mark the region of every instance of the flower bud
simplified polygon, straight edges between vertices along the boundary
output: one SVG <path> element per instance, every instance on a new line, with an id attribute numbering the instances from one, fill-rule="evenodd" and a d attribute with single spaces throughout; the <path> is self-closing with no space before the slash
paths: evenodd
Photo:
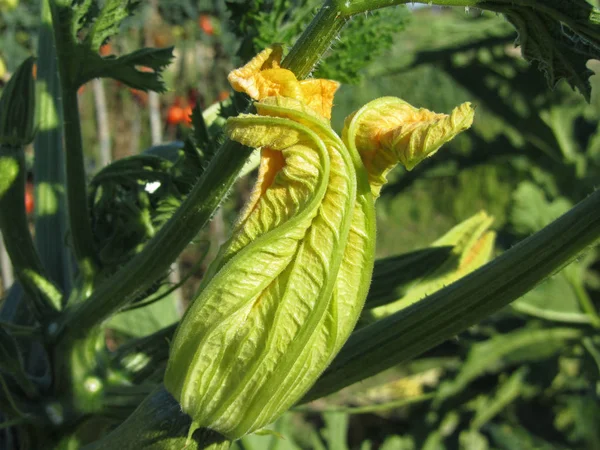
<path id="1" fill-rule="evenodd" d="M 14 147 L 29 144 L 33 139 L 34 134 L 35 112 L 35 87 L 33 71 L 34 58 L 29 58 L 23 62 L 12 76 L 2 91 L 0 99 L 0 144 L 2 144 Z"/>

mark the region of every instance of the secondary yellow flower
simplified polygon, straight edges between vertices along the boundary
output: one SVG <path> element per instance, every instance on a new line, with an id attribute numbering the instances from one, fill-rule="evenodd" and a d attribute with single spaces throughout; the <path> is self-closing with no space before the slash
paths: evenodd
<path id="1" fill-rule="evenodd" d="M 197 428 L 210 428 L 231 439 L 237 439 L 274 421 L 302 397 L 333 359 L 349 336 L 360 314 L 368 289 L 374 261 L 375 228 L 374 191 L 382 166 L 378 161 L 383 157 L 390 165 L 400 162 L 411 167 L 427 153 L 465 127 L 466 120 L 424 116 L 428 124 L 424 128 L 415 116 L 396 109 L 401 118 L 389 117 L 398 132 L 385 128 L 390 140 L 381 146 L 373 146 L 374 123 L 364 118 L 374 117 L 379 104 L 372 102 L 354 116 L 342 140 L 331 128 L 329 121 L 337 82 L 317 79 L 298 81 L 291 71 L 281 68 L 281 47 L 275 47 L 262 52 L 246 65 L 228 75 L 232 86 L 259 101 L 255 105 L 257 115 L 244 114 L 227 120 L 226 131 L 230 138 L 247 146 L 261 148 L 261 162 L 256 186 L 230 237 L 207 272 L 196 298 L 186 313 L 175 335 L 165 376 L 165 385 L 192 418 L 191 432 Z M 410 127 L 402 128 L 402 120 L 412 120 Z M 383 108 L 384 118 L 395 108 Z M 453 119 L 458 129 L 451 129 Z"/>

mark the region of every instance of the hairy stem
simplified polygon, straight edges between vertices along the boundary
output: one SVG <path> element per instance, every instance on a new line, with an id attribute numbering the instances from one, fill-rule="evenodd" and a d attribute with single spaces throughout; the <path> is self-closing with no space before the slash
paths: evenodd
<path id="1" fill-rule="evenodd" d="M 298 40 L 283 62 L 282 66 L 294 72 L 299 79 L 305 78 L 309 75 L 320 58 L 329 48 L 338 35 L 341 30 L 348 21 L 350 17 L 341 13 L 341 9 L 333 2 L 327 2 L 320 10 L 308 27 Z"/>
<path id="2" fill-rule="evenodd" d="M 482 3 L 482 0 L 435 0 L 431 1 L 425 0 L 420 1 L 408 0 L 336 0 L 335 2 L 340 12 L 347 17 L 357 14 L 363 13 L 386 7 L 406 4 L 409 3 L 417 3 L 442 6 L 455 6 L 464 7 L 471 6 L 475 7 L 477 4 Z"/>

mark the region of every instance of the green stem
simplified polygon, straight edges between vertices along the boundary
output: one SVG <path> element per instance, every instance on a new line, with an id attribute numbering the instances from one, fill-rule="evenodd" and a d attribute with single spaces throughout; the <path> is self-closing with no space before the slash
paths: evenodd
<path id="1" fill-rule="evenodd" d="M 455 335 L 500 309 L 530 290 L 542 280 L 563 268 L 580 253 L 600 239 L 600 191 L 596 191 L 553 223 L 523 241 L 480 269 L 413 305 L 354 333 L 347 342 L 340 353 L 301 402 L 307 402 L 332 393 L 418 355 Z"/>
<path id="2" fill-rule="evenodd" d="M 435 0 L 431 1 L 395 0 L 335 0 L 340 12 L 347 17 L 361 13 L 363 13 L 386 7 L 399 5 L 409 3 L 417 3 L 441 6 L 457 6 L 462 7 L 471 6 L 475 7 L 483 0 Z"/>
<path id="3" fill-rule="evenodd" d="M 75 337 L 85 335 L 88 329 L 101 322 L 135 298 L 143 294 L 155 280 L 163 276 L 180 253 L 194 238 L 199 230 L 208 222 L 233 183 L 252 150 L 231 141 L 226 141 L 208 166 L 203 176 L 174 215 L 147 244 L 142 251 L 112 278 L 98 286 L 90 297 L 84 302 L 76 304 L 61 317 L 57 331 L 63 338 L 69 336 Z"/>
<path id="4" fill-rule="evenodd" d="M 313 69 L 315 65 L 329 48 L 349 19 L 348 15 L 341 14 L 340 6 L 335 3 L 337 2 L 328 1 L 320 10 L 305 31 L 300 37 L 283 62 L 282 66 L 294 72 L 298 78 L 302 79 L 307 77 Z"/>
<path id="5" fill-rule="evenodd" d="M 69 235 L 77 263 L 84 280 L 89 286 L 98 268 L 98 263 L 94 236 L 92 230 L 87 198 L 87 188 L 82 137 L 77 94 L 79 86 L 73 78 L 72 72 L 75 56 L 68 53 L 72 47 L 72 43 L 66 41 L 68 35 L 64 31 L 64 25 L 61 21 L 65 6 L 58 5 L 51 1 L 51 11 L 59 72 L 65 148 L 66 179 L 69 231 Z"/>
<path id="6" fill-rule="evenodd" d="M 81 130 L 78 105 L 77 90 L 61 82 L 62 98 L 62 110 L 64 119 L 66 176 L 67 197 L 70 237 L 77 262 L 84 279 L 91 280 L 97 270 L 97 256 L 94 244 L 95 240 L 92 230 L 87 198 L 87 189 Z"/>
<path id="7" fill-rule="evenodd" d="M 584 285 L 581 279 L 573 279 L 573 277 L 568 277 L 571 285 L 574 291 L 582 309 L 590 320 L 591 325 L 596 329 L 600 329 L 600 318 L 592 300 L 585 289 Z"/>
<path id="8" fill-rule="evenodd" d="M 23 147 L 17 148 L 6 145 L 0 145 L 0 200 L 0 229 L 4 238 L 6 249 L 12 263 L 15 274 L 27 294 L 25 298 L 30 302 L 32 312 L 40 323 L 46 323 L 54 317 L 60 306 L 60 293 L 55 289 L 53 294 L 47 296 L 40 287 L 40 283 L 48 282 L 44 280 L 44 270 L 36 250 L 34 246 L 25 209 L 25 193 L 26 171 Z"/>
<path id="9" fill-rule="evenodd" d="M 147 290 L 156 279 L 164 275 L 171 263 L 208 222 L 237 178 L 252 150 L 237 143 L 228 140 L 221 147 L 188 197 L 174 215 L 148 243 L 143 250 L 112 278 L 98 286 L 88 300 L 75 305 L 62 316 L 53 334 L 59 339 L 85 335 L 86 331 L 100 323 Z M 312 68 L 320 59 L 347 20 L 342 19 L 336 6 L 328 2 L 323 7 L 285 60 L 284 65 L 292 70 L 301 78 L 306 77 Z M 327 37 L 322 39 L 316 34 L 318 30 Z M 311 51 L 304 49 L 315 41 Z M 332 26 L 336 31 L 332 33 L 326 26 Z"/>
<path id="10" fill-rule="evenodd" d="M 150 450 L 169 450 L 173 449 L 200 450 L 223 450 L 229 448 L 230 442 L 220 436 L 206 430 L 198 431 L 188 442 L 188 430 L 191 424 L 191 418 L 181 411 L 181 406 L 161 385 L 143 401 L 130 417 L 117 428 L 103 439 L 83 448 L 82 450 L 137 450 L 141 449 Z"/>
<path id="11" fill-rule="evenodd" d="M 37 67 L 37 123 L 38 127 L 34 142 L 35 154 L 33 170 L 35 187 L 35 242 L 42 262 L 51 280 L 57 284 L 63 292 L 69 293 L 72 283 L 71 253 L 65 245 L 65 238 L 67 234 L 67 220 L 64 188 L 65 184 L 64 161 L 62 146 L 63 139 L 61 126 L 62 120 L 60 101 L 60 85 L 49 0 L 43 0 L 39 36 Z"/>

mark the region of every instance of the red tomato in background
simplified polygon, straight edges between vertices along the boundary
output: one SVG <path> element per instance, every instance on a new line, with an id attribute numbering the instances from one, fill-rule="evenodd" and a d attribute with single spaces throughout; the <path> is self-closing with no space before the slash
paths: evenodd
<path id="1" fill-rule="evenodd" d="M 213 35 L 214 33 L 214 27 L 211 20 L 210 16 L 206 14 L 203 14 L 199 16 L 198 23 L 199 28 L 206 34 L 209 35 Z"/>
<path id="2" fill-rule="evenodd" d="M 185 113 L 184 108 L 175 104 L 168 109 L 167 116 L 167 123 L 170 125 L 176 125 L 180 123 L 185 120 Z"/>
<path id="3" fill-rule="evenodd" d="M 34 200 L 33 187 L 32 183 L 27 182 L 25 192 L 25 205 L 26 213 L 29 214 L 33 213 L 34 209 Z"/>

